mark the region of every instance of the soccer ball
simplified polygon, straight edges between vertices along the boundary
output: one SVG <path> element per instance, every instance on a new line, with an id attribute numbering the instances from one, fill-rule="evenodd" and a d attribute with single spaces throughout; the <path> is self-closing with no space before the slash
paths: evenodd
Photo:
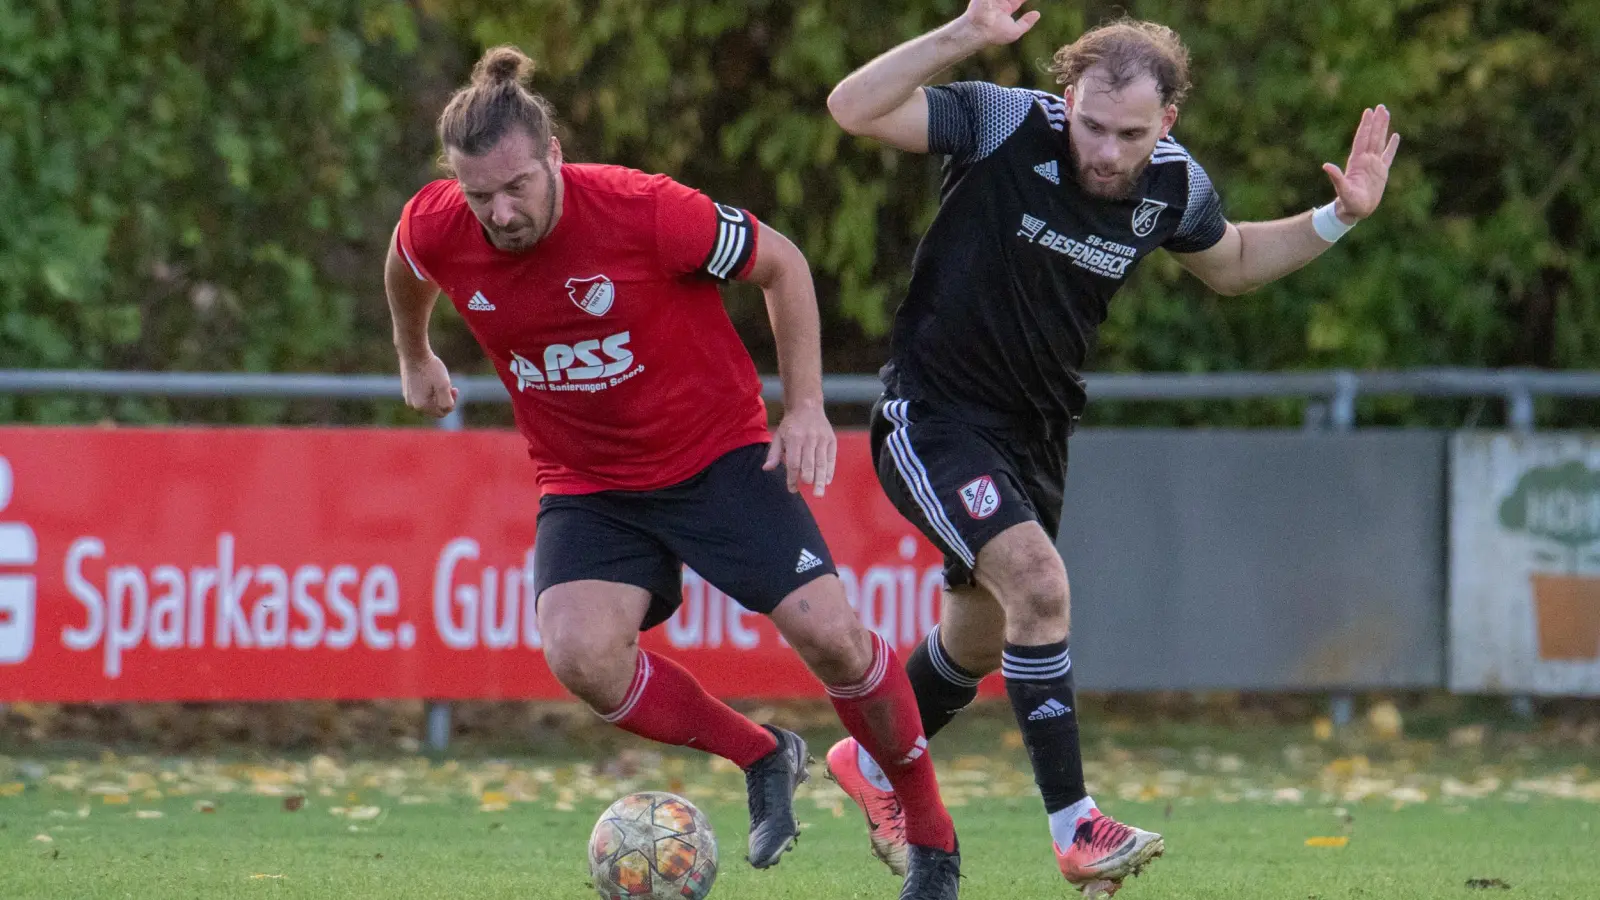
<path id="1" fill-rule="evenodd" d="M 590 870 L 594 886 L 602 900 L 702 900 L 710 893 L 719 867 L 717 841 L 705 815 L 688 800 L 667 792 L 639 792 L 617 799 L 600 817 L 591 835 L 589 846 Z"/>

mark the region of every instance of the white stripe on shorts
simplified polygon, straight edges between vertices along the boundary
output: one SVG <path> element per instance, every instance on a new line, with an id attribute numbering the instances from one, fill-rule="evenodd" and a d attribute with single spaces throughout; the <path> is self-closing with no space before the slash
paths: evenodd
<path id="1" fill-rule="evenodd" d="M 885 415 L 897 426 L 887 439 L 896 467 L 931 526 L 969 569 L 975 566 L 974 555 L 946 513 L 921 462 L 916 455 L 909 437 L 910 420 L 907 414 L 908 401 L 897 400 L 886 403 L 884 407 Z"/>

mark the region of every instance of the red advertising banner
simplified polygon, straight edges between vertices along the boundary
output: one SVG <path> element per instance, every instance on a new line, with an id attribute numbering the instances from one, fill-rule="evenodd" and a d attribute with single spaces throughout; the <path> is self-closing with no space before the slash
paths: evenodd
<path id="1" fill-rule="evenodd" d="M 510 432 L 358 429 L 208 429 L 0 428 L 0 702 L 41 702 L 418 698 L 528 699 L 569 697 L 544 665 L 533 608 L 531 564 L 539 496 L 521 438 Z M 939 554 L 887 503 L 872 471 L 864 433 L 841 433 L 837 479 L 823 499 L 808 498 L 834 555 L 851 602 L 868 626 L 907 651 L 937 620 L 941 579 Z M 719 697 L 821 697 L 821 688 L 763 617 L 748 612 L 690 571 L 685 573 L 684 605 L 671 620 L 645 635 L 644 643 L 684 663 Z"/>

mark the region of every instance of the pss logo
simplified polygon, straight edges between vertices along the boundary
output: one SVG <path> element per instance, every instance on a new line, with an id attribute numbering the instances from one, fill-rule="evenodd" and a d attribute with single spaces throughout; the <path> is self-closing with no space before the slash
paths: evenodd
<path id="1" fill-rule="evenodd" d="M 616 386 L 638 375 L 644 369 L 628 346 L 631 336 L 627 330 L 601 339 L 586 340 L 571 344 L 556 343 L 546 346 L 536 361 L 513 351 L 508 369 L 516 379 L 518 391 L 597 392 Z"/>

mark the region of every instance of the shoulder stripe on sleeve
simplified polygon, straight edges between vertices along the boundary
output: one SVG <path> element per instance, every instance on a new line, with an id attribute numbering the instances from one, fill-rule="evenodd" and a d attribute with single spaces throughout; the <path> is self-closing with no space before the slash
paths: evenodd
<path id="1" fill-rule="evenodd" d="M 428 280 L 407 251 L 403 244 L 399 244 L 398 246 L 402 255 L 418 280 L 424 281 Z"/>
<path id="2" fill-rule="evenodd" d="M 747 213 L 737 208 L 716 204 L 718 219 L 717 238 L 703 267 L 706 273 L 719 280 L 726 280 L 739 271 L 748 263 L 753 248 L 751 219 Z"/>
<path id="3" fill-rule="evenodd" d="M 1060 131 L 1064 129 L 1067 118 L 1067 110 L 1065 102 L 1062 98 L 1044 91 L 1030 91 L 1034 96 L 1036 101 L 1046 114 L 1047 119 L 1053 130 Z"/>
<path id="4" fill-rule="evenodd" d="M 1152 153 L 1151 163 L 1186 162 L 1191 159 L 1189 152 L 1172 138 L 1168 137 L 1160 139 Z"/>

